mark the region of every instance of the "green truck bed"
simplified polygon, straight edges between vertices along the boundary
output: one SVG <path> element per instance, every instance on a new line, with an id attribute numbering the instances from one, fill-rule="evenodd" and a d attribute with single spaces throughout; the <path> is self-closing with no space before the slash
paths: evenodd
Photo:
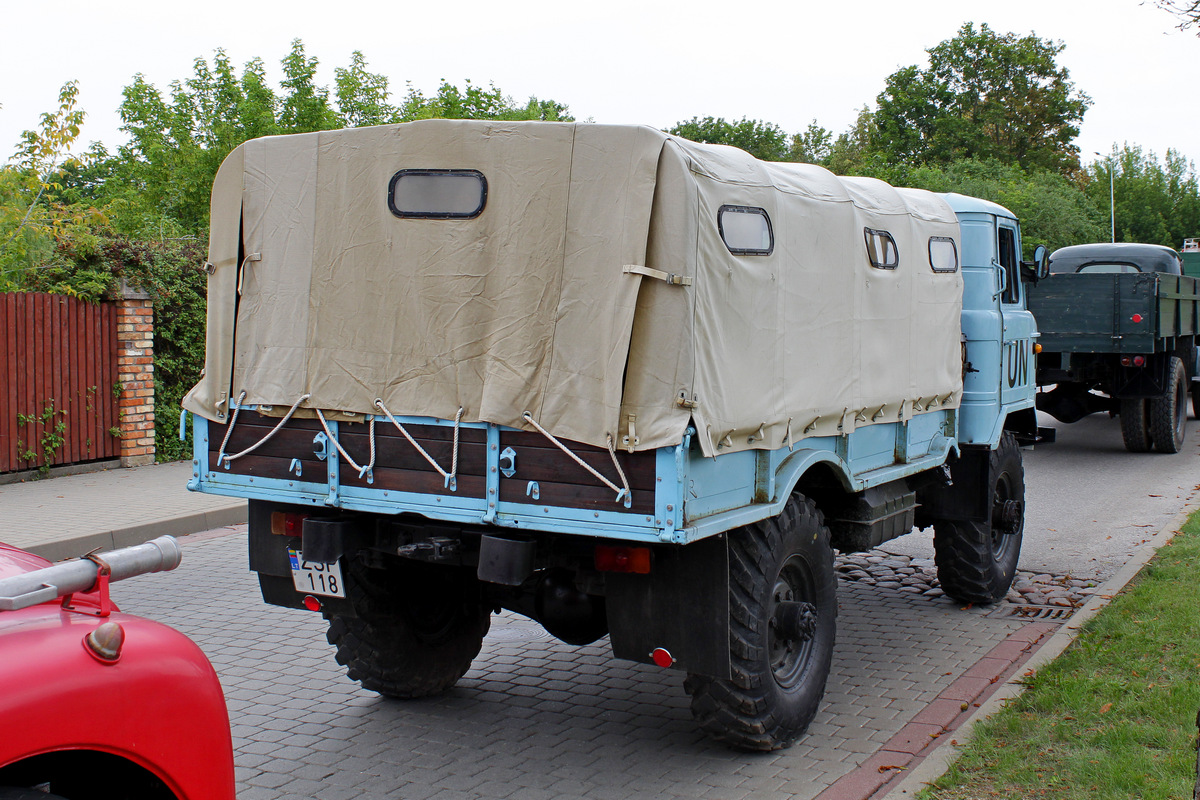
<path id="1" fill-rule="evenodd" d="M 1172 349 L 1174 337 L 1195 335 L 1200 329 L 1200 283 L 1197 278 L 1161 273 L 1077 273 L 1053 275 L 1028 289 L 1028 305 L 1036 318 L 1043 352 L 1087 353 L 1148 354 Z"/>

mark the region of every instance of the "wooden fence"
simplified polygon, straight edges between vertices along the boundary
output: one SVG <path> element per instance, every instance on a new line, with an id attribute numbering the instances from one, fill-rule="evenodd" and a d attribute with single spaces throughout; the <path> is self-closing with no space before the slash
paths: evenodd
<path id="1" fill-rule="evenodd" d="M 0 375 L 5 376 L 0 388 L 0 473 L 115 458 L 121 455 L 118 407 L 118 368 L 117 309 L 115 303 L 90 304 L 66 296 L 35 293 L 0 293 Z"/>

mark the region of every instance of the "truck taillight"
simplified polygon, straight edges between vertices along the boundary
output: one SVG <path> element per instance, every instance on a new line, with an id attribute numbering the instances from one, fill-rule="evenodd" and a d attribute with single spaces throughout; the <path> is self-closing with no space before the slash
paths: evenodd
<path id="1" fill-rule="evenodd" d="M 298 537 L 302 536 L 303 521 L 310 515 L 276 511 L 271 514 L 271 534 Z"/>
<path id="2" fill-rule="evenodd" d="M 1123 356 L 1120 360 L 1121 365 L 1125 367 L 1140 367 L 1145 364 L 1145 360 L 1144 356 L 1137 355 L 1139 356 Z"/>
<path id="3" fill-rule="evenodd" d="M 651 570 L 651 556 L 650 549 L 646 547 L 635 547 L 598 545 L 595 549 L 594 561 L 596 569 L 600 571 L 648 574 Z"/>

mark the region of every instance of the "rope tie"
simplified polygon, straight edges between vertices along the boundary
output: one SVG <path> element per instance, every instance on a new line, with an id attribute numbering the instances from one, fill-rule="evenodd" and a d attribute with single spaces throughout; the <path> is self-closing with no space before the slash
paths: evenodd
<path id="1" fill-rule="evenodd" d="M 616 502 L 624 501 L 625 507 L 631 507 L 631 494 L 626 476 L 616 456 L 615 449 L 615 441 L 610 433 L 607 437 L 608 449 L 614 465 L 621 479 L 624 488 L 619 487 L 574 453 L 535 420 L 527 410 L 523 415 L 523 419 L 529 423 L 551 442 L 582 467 L 608 487 L 617 493 Z"/>
<path id="2" fill-rule="evenodd" d="M 358 477 L 362 478 L 372 472 L 376 456 L 374 425 L 375 421 L 373 415 L 369 422 L 369 433 L 370 445 L 369 462 L 365 465 L 360 465 L 351 457 L 332 433 L 320 409 L 315 409 L 318 418 L 326 435 L 334 444 L 338 452 L 352 468 L 358 472 Z"/>
<path id="3" fill-rule="evenodd" d="M 445 471 L 412 436 L 385 406 L 381 398 L 377 398 L 374 403 L 376 407 L 382 410 L 395 427 L 400 431 L 409 442 L 444 479 L 444 486 L 451 491 L 456 491 L 456 478 L 459 450 L 459 429 L 464 410 L 461 406 L 455 416 L 453 438 L 452 466 L 450 472 Z"/>
<path id="4" fill-rule="evenodd" d="M 253 445 L 238 453 L 231 455 L 225 455 L 225 449 L 231 436 L 239 414 L 242 402 L 248 393 L 243 389 L 236 402 L 231 419 L 219 451 L 216 466 L 220 467 L 223 463 L 227 470 L 231 462 L 254 451 L 273 437 L 293 415 L 300 404 L 312 396 L 308 393 L 303 395 L 293 403 L 290 409 L 280 421 L 266 435 Z"/>

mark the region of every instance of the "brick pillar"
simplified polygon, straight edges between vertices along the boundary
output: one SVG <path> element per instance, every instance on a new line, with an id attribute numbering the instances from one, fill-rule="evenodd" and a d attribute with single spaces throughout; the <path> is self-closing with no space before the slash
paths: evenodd
<path id="1" fill-rule="evenodd" d="M 122 279 L 117 315 L 118 365 L 118 380 L 122 387 L 119 402 L 121 441 L 121 467 L 132 467 L 152 464 L 155 460 L 155 418 L 153 364 L 153 307 L 148 293 L 129 286 Z"/>

